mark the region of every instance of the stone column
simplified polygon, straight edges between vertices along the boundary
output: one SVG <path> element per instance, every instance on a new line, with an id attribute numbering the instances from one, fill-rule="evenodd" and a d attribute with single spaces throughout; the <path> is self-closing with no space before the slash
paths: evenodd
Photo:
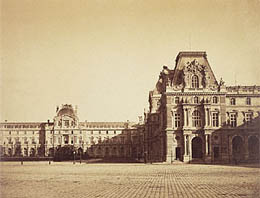
<path id="1" fill-rule="evenodd" d="M 205 117 L 205 127 L 208 127 L 208 108 L 206 108 Z"/>
<path id="2" fill-rule="evenodd" d="M 176 149 L 177 145 L 176 134 L 173 134 L 173 136 L 172 143 L 173 141 L 172 150 L 172 161 L 176 160 Z"/>
<path id="3" fill-rule="evenodd" d="M 244 136 L 244 148 L 245 146 L 244 151 L 245 157 L 244 155 L 245 158 L 243 159 L 248 160 L 249 159 L 249 155 L 248 142 L 248 136 Z"/>
<path id="4" fill-rule="evenodd" d="M 208 108 L 207 111 L 208 121 L 207 126 L 210 126 L 211 119 L 210 114 L 210 112 Z"/>
<path id="5" fill-rule="evenodd" d="M 187 114 L 186 112 L 187 120 L 187 126 L 190 127 L 191 127 L 192 119 L 191 121 L 191 116 L 190 115 L 191 109 L 187 109 Z"/>
<path id="6" fill-rule="evenodd" d="M 229 148 L 229 162 L 233 162 L 233 156 L 232 143 L 232 136 L 228 136 Z"/>
<path id="7" fill-rule="evenodd" d="M 188 141 L 189 149 L 189 153 L 188 154 L 191 161 L 192 157 L 192 138 L 194 138 L 190 135 L 189 137 L 188 135 Z"/>
<path id="8" fill-rule="evenodd" d="M 205 151 L 206 156 L 209 155 L 209 141 L 208 143 L 209 139 L 209 135 L 207 134 L 206 133 L 205 138 L 206 152 Z"/>
<path id="9" fill-rule="evenodd" d="M 186 108 L 184 108 L 183 111 L 184 114 L 183 119 L 183 124 L 185 128 L 187 126 L 186 113 L 187 115 Z"/>
<path id="10" fill-rule="evenodd" d="M 189 162 L 190 158 L 190 136 L 188 135 L 184 135 L 184 157 L 183 161 L 185 162 Z"/>
<path id="11" fill-rule="evenodd" d="M 205 162 L 206 162 L 210 163 L 211 161 L 211 149 L 210 151 L 211 145 L 211 135 L 209 134 L 205 134 Z"/>
<path id="12" fill-rule="evenodd" d="M 173 131 L 166 131 L 166 139 L 167 143 L 166 158 L 166 162 L 171 163 L 173 159 L 173 155 L 172 151 L 173 145 Z"/>

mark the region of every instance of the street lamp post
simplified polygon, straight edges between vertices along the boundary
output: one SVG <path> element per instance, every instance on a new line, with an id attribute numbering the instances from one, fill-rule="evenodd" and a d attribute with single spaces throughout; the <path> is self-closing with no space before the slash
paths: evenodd
<path id="1" fill-rule="evenodd" d="M 23 165 L 23 155 L 22 153 L 21 161 L 21 165 Z"/>
<path id="2" fill-rule="evenodd" d="M 81 163 L 81 153 L 82 153 L 80 149 L 80 165 Z"/>
<path id="3" fill-rule="evenodd" d="M 52 130 L 53 138 L 53 161 L 54 159 L 55 154 L 54 141 L 54 128 L 55 120 L 53 120 L 53 126 Z"/>
<path id="4" fill-rule="evenodd" d="M 74 149 L 73 154 L 73 164 L 75 164 L 75 153 L 76 153 Z"/>

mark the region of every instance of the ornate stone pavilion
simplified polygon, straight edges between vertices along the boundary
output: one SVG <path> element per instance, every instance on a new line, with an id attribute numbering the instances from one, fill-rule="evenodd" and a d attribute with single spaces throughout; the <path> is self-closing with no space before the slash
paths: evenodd
<path id="1" fill-rule="evenodd" d="M 149 161 L 164 161 L 171 162 L 175 160 L 180 160 L 186 162 L 196 161 L 208 163 L 218 163 L 216 162 L 228 163 L 234 161 L 246 161 L 258 159 L 259 155 L 259 142 L 260 124 L 259 120 L 260 110 L 260 86 L 226 86 L 222 79 L 217 81 L 207 59 L 206 52 L 180 52 L 176 59 L 176 64 L 174 70 L 164 66 L 159 76 L 159 79 L 154 90 L 150 92 L 149 97 L 150 110 L 146 113 L 145 138 L 146 139 L 145 152 Z"/>
<path id="2" fill-rule="evenodd" d="M 56 148 L 71 144 L 76 151 L 85 153 L 92 157 L 104 158 L 121 157 L 143 159 L 148 162 L 172 162 L 176 160 L 187 162 L 214 163 L 230 163 L 236 161 L 250 161 L 259 159 L 260 118 L 260 86 L 226 86 L 222 79 L 217 81 L 207 59 L 206 52 L 180 52 L 176 59 L 176 64 L 174 70 L 164 66 L 154 90 L 149 92 L 149 111 L 144 113 L 144 122 L 137 123 L 123 122 L 80 122 L 77 113 L 77 108 L 73 108 L 72 105 L 63 105 L 57 108 L 56 115 L 52 121 L 27 123 L 21 122 L 6 122 L 0 123 L 0 147 L 2 156 L 52 156 Z"/>

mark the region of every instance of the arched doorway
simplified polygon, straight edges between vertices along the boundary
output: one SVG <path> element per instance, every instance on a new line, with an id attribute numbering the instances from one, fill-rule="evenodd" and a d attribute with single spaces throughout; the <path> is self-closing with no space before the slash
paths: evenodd
<path id="1" fill-rule="evenodd" d="M 109 148 L 107 146 L 105 149 L 105 156 L 108 157 L 109 157 Z"/>
<path id="2" fill-rule="evenodd" d="M 259 139 L 255 136 L 251 136 L 248 140 L 248 144 L 249 158 L 252 159 L 259 159 Z"/>
<path id="3" fill-rule="evenodd" d="M 30 151 L 30 155 L 31 157 L 35 157 L 36 153 L 35 149 L 33 148 L 31 148 Z M 53 153 L 53 148 L 52 151 Z"/>
<path id="4" fill-rule="evenodd" d="M 8 148 L 8 156 L 12 156 L 12 152 L 13 153 L 11 148 Z"/>
<path id="5" fill-rule="evenodd" d="M 101 147 L 98 147 L 96 152 L 97 156 L 96 154 L 97 157 L 102 157 L 102 151 Z"/>
<path id="6" fill-rule="evenodd" d="M 232 140 L 232 156 L 233 158 L 236 162 L 239 161 L 244 158 L 244 146 L 243 139 L 239 136 L 235 136 Z"/>
<path id="7" fill-rule="evenodd" d="M 200 137 L 196 137 L 192 139 L 192 158 L 201 158 L 203 157 L 202 150 L 202 139 Z"/>
<path id="8" fill-rule="evenodd" d="M 24 156 L 28 156 L 28 149 L 26 148 L 24 148 Z"/>
<path id="9" fill-rule="evenodd" d="M 115 157 L 117 156 L 117 148 L 115 147 L 113 147 L 112 152 L 112 156 Z"/>
<path id="10" fill-rule="evenodd" d="M 78 148 L 78 154 L 83 154 L 83 150 L 80 146 L 80 148 Z"/>
<path id="11" fill-rule="evenodd" d="M 124 157 L 125 155 L 124 147 L 121 147 L 120 150 L 120 157 Z"/>

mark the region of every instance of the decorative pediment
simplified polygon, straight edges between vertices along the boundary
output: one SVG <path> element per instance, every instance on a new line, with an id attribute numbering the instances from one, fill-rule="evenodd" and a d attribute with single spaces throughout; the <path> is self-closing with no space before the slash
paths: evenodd
<path id="1" fill-rule="evenodd" d="M 184 71 L 186 72 L 190 72 L 194 74 L 200 73 L 204 73 L 205 71 L 206 66 L 202 65 L 195 59 L 193 61 L 189 62 L 189 61 L 187 62 L 185 68 L 184 66 Z"/>
<path id="2" fill-rule="evenodd" d="M 181 84 L 184 88 L 183 91 L 188 91 L 191 89 L 194 91 L 205 89 L 208 89 L 212 91 L 218 91 L 219 89 L 218 84 L 211 68 L 206 57 L 206 53 L 204 52 L 180 52 L 177 57 L 176 60 L 176 65 L 174 69 L 174 71 L 172 83 L 173 90 L 179 90 Z M 221 82 L 222 84 L 223 86 L 223 82 Z"/>

